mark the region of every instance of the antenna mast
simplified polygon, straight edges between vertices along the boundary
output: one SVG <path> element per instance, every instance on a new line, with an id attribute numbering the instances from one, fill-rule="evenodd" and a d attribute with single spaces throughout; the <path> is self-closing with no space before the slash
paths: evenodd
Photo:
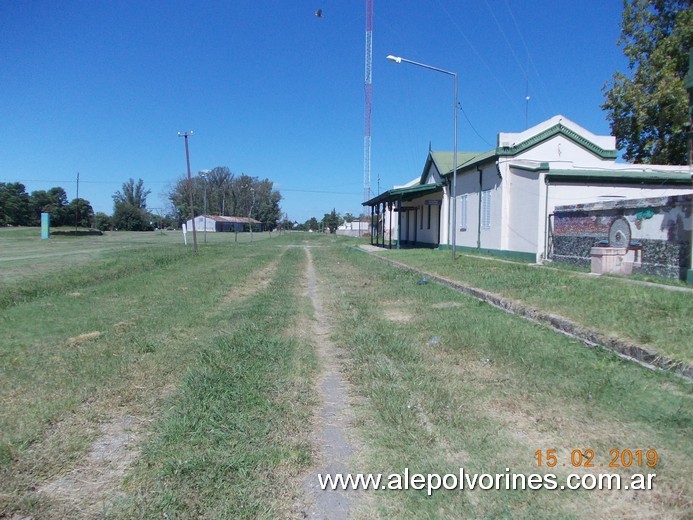
<path id="1" fill-rule="evenodd" d="M 363 201 L 371 199 L 370 180 L 371 182 L 371 134 L 372 124 L 371 120 L 372 114 L 372 32 L 373 10 L 373 0 L 366 0 L 366 27 L 365 50 L 365 85 L 364 92 L 365 96 L 364 107 L 364 182 Z"/>

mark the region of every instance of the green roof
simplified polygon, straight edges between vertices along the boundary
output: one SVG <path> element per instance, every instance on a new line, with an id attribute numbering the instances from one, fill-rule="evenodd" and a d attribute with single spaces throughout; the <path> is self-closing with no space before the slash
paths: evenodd
<path id="1" fill-rule="evenodd" d="M 454 165 L 454 153 L 445 151 L 430 151 L 422 172 L 420 182 L 425 183 L 427 179 L 427 175 L 432 162 L 434 163 L 441 176 L 447 176 L 452 172 Z M 458 169 L 463 165 L 482 154 L 479 152 L 458 152 L 457 156 Z"/>
<path id="2" fill-rule="evenodd" d="M 408 187 L 396 188 L 386 191 L 375 197 L 362 203 L 363 206 L 373 206 L 384 202 L 403 201 L 407 201 L 412 200 L 421 196 L 442 191 L 442 183 L 437 183 L 433 184 L 421 184 Z"/>

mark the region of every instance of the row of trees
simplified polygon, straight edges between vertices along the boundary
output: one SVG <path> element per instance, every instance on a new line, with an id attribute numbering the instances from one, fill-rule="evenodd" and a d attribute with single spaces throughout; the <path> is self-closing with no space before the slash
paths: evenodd
<path id="1" fill-rule="evenodd" d="M 130 179 L 112 196 L 114 204 L 112 216 L 99 212 L 95 214 L 90 203 L 86 199 L 77 198 L 68 203 L 67 194 L 63 188 L 55 187 L 46 191 L 40 190 L 28 194 L 23 183 L 0 183 L 0 226 L 39 226 L 41 212 L 50 212 L 52 226 L 66 226 L 95 227 L 102 230 L 111 229 L 133 231 L 147 231 L 159 226 L 179 225 L 190 218 L 189 191 L 191 184 L 186 178 L 179 179 L 169 194 L 172 209 L 166 213 L 160 208 L 156 214 L 147 208 L 147 198 L 152 191 L 145 188 L 143 179 Z M 260 221 L 265 229 L 274 229 L 279 225 L 287 226 L 287 222 L 280 222 L 282 214 L 279 205 L 281 194 L 273 188 L 273 183 L 267 179 L 262 180 L 246 175 L 235 176 L 226 166 L 202 172 L 192 180 L 194 214 L 226 215 L 250 217 Z"/>
<path id="2" fill-rule="evenodd" d="M 280 206 L 281 194 L 273 188 L 273 182 L 267 179 L 262 180 L 243 174 L 236 176 L 224 165 L 208 170 L 202 171 L 192 178 L 192 187 L 187 177 L 180 178 L 169 192 L 168 197 L 173 209 L 175 219 L 180 223 L 190 219 L 189 188 L 193 189 L 193 206 L 195 215 L 207 214 L 212 215 L 250 217 L 263 223 L 263 228 L 271 230 L 276 228 L 282 216 Z"/>
<path id="3" fill-rule="evenodd" d="M 25 185 L 19 182 L 12 183 L 0 183 L 0 226 L 40 226 L 41 213 L 46 212 L 50 214 L 52 226 L 71 226 L 90 227 L 94 217 L 94 212 L 89 201 L 81 198 L 76 198 L 69 202 L 65 190 L 61 187 L 54 187 L 48 190 L 38 190 L 27 194 Z"/>
<path id="4" fill-rule="evenodd" d="M 292 227 L 297 230 L 304 231 L 312 231 L 316 232 L 321 231 L 328 231 L 331 233 L 336 233 L 337 228 L 345 222 L 351 222 L 357 218 L 352 213 L 347 213 L 343 216 L 333 209 L 332 212 L 324 214 L 323 219 L 319 221 L 314 217 L 312 217 L 303 224 L 295 223 Z"/>
<path id="5" fill-rule="evenodd" d="M 47 190 L 38 190 L 27 194 L 25 185 L 19 182 L 7 183 L 0 183 L 0 226 L 40 226 L 41 213 L 50 213 L 51 227 L 74 226 L 89 228 L 93 227 L 103 230 L 113 229 L 132 230 L 152 230 L 155 222 L 167 225 L 171 222 L 161 215 L 154 215 L 146 210 L 146 198 L 150 191 L 144 189 L 142 179 L 136 182 L 131 178 L 114 196 L 114 210 L 113 217 L 101 212 L 95 213 L 89 201 L 82 198 L 76 198 L 69 202 L 64 187 L 54 187 Z"/>

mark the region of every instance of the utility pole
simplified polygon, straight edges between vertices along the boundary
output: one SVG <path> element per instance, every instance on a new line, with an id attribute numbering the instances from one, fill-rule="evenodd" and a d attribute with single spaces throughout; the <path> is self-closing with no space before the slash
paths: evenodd
<path id="1" fill-rule="evenodd" d="M 193 202 L 193 184 L 191 175 L 189 155 L 188 137 L 193 135 L 192 131 L 188 132 L 178 132 L 178 137 L 184 137 L 185 143 L 188 182 L 189 188 L 189 202 L 193 234 L 194 254 L 198 255 L 198 247 L 196 235 L 195 216 Z"/>
<path id="2" fill-rule="evenodd" d="M 79 172 L 77 172 L 76 192 L 75 207 L 75 236 L 77 236 L 78 229 L 79 215 Z"/>

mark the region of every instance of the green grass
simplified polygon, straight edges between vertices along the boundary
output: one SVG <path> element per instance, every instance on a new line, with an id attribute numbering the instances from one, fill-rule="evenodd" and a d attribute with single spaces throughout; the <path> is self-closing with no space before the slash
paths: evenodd
<path id="1" fill-rule="evenodd" d="M 567 270 L 550 269 L 519 263 L 503 263 L 467 255 L 459 256 L 453 266 L 448 251 L 409 250 L 404 251 L 386 251 L 379 254 L 418 268 L 476 287 L 497 293 L 535 308 L 567 317 L 586 327 L 595 329 L 606 334 L 651 347 L 661 354 L 686 362 L 693 362 L 693 303 L 693 293 L 674 291 L 629 283 L 615 277 L 589 277 Z"/>
<path id="2" fill-rule="evenodd" d="M 292 315 L 306 306 L 290 294 L 298 280 L 293 273 L 300 269 L 300 250 L 281 254 L 282 239 L 234 246 L 210 243 L 197 258 L 174 247 L 135 249 L 96 260 L 79 268 L 62 268 L 57 284 L 24 295 L 4 310 L 0 327 L 4 340 L 0 358 L 2 405 L 0 415 L 0 512 L 8 514 L 18 510 L 38 516 L 74 516 L 76 504 L 56 502 L 36 493 L 37 483 L 50 481 L 77 468 L 91 442 L 99 437 L 98 425 L 108 421 L 115 409 L 152 421 L 162 407 L 185 411 L 182 419 L 164 413 L 153 429 L 161 436 L 144 450 L 156 460 L 144 473 L 152 479 L 147 483 L 133 470 L 131 482 L 133 499 L 117 505 L 124 516 L 140 516 L 146 511 L 177 511 L 188 517 L 222 508 L 232 518 L 226 498 L 238 492 L 238 480 L 246 479 L 246 487 L 257 480 L 256 466 L 238 467 L 238 475 L 227 483 L 236 491 L 216 490 L 223 505 L 198 501 L 201 493 L 208 498 L 207 485 L 216 447 L 203 457 L 210 467 L 192 483 L 189 469 L 177 480 L 166 456 L 175 457 L 186 449 L 173 443 L 176 429 L 188 424 L 194 431 L 184 431 L 179 441 L 188 443 L 196 428 L 199 439 L 209 435 L 208 424 L 239 410 L 235 395 L 249 396 L 236 418 L 247 424 L 257 423 L 247 436 L 273 457 L 263 462 L 270 476 L 285 465 L 295 472 L 310 460 L 310 451 L 302 437 L 287 445 L 281 433 L 310 411 L 311 391 L 306 379 L 315 365 L 311 349 L 285 335 Z M 235 288 L 256 285 L 256 273 L 281 256 L 282 262 L 270 287 L 251 297 L 232 297 Z M 273 487 L 256 488 L 255 510 L 273 506 L 277 499 Z M 218 442 L 225 435 L 235 436 L 234 428 L 220 427 Z M 160 492 L 138 493 L 152 484 L 161 485 Z M 269 444 L 270 437 L 257 437 L 261 432 L 272 433 L 275 445 Z M 197 442 L 186 447 L 202 457 Z M 248 493 L 242 493 L 236 503 L 248 502 Z M 218 407 L 207 399 L 218 392 Z M 264 399 L 255 410 L 246 405 Z M 174 493 L 176 505 L 166 502 Z M 97 331 L 98 337 L 82 336 Z M 267 362 L 272 351 L 278 356 Z"/>
<path id="3" fill-rule="evenodd" d="M 0 448 L 0 516 L 143 518 L 281 518 L 295 516 L 294 504 L 302 495 L 302 477 L 312 464 L 311 419 L 318 405 L 314 383 L 318 369 L 313 339 L 307 332 L 313 311 L 302 287 L 307 254 L 298 246 L 315 245 L 312 251 L 332 329 L 332 341 L 343 349 L 344 370 L 356 395 L 356 435 L 362 447 L 354 471 L 442 473 L 459 471 L 537 473 L 534 451 L 555 448 L 566 461 L 572 449 L 594 449 L 599 462 L 608 462 L 609 449 L 658 449 L 657 489 L 637 495 L 597 492 L 437 492 L 431 497 L 417 491 L 375 492 L 363 502 L 362 517 L 404 518 L 485 517 L 543 518 L 653 516 L 685 517 L 690 508 L 692 384 L 663 373 L 649 371 L 434 284 L 417 285 L 418 276 L 394 269 L 353 248 L 354 240 L 302 233 L 235 243 L 230 235 L 210 236 L 196 257 L 174 237 L 118 234 L 119 250 L 96 247 L 94 256 L 66 255 L 48 276 L 18 265 L 9 281 L 0 281 Z M 116 478 L 107 502 L 87 512 L 79 500 L 62 500 L 40 491 L 45 484 L 80 471 L 93 444 L 116 418 L 135 416 L 138 457 L 123 482 Z M 572 285 L 571 273 L 548 274 L 534 267 L 468 262 L 446 272 L 443 260 L 433 256 L 445 277 L 464 276 L 526 298 L 567 306 L 575 298 L 588 298 L 607 315 L 614 314 L 607 294 L 583 285 L 566 292 L 548 284 Z M 6 244 L 41 257 L 75 242 L 102 239 L 69 237 L 37 245 L 27 230 L 0 230 L 0 262 L 8 257 Z M 638 298 L 660 302 L 662 315 L 677 309 L 654 288 L 639 287 Z M 664 318 L 649 308 L 640 319 L 650 321 L 650 335 L 660 335 Z M 430 259 L 422 252 L 406 252 L 424 264 Z"/>
<path id="4" fill-rule="evenodd" d="M 540 472 L 533 458 L 536 450 L 556 449 L 565 462 L 573 449 L 594 449 L 600 463 L 608 463 L 609 449 L 658 448 L 663 461 L 657 472 L 660 487 L 636 505 L 624 504 L 618 493 L 597 495 L 593 492 L 558 493 L 545 491 L 463 492 L 440 491 L 430 498 L 423 492 L 376 492 L 378 509 L 383 517 L 406 518 L 437 518 L 457 516 L 463 511 L 472 518 L 555 518 L 595 516 L 637 516 L 650 511 L 683 516 L 691 503 L 684 497 L 691 492 L 687 475 L 691 469 L 692 389 L 690 383 L 635 366 L 603 351 L 593 349 L 434 284 L 417 285 L 418 276 L 378 264 L 360 252 L 322 248 L 316 251 L 316 265 L 331 285 L 333 316 L 340 316 L 334 338 L 350 355 L 350 378 L 363 399 L 359 414 L 361 429 L 369 447 L 360 471 L 383 472 L 455 473 L 463 466 L 467 472 L 504 473 L 506 468 L 525 474 Z M 436 335 L 441 339 L 437 346 L 428 343 Z M 565 475 L 569 469 L 561 467 L 557 473 Z"/>
<path id="5" fill-rule="evenodd" d="M 219 325 L 225 327 L 224 333 L 214 335 L 197 350 L 194 363 L 188 368 L 172 401 L 175 405 L 157 422 L 155 439 L 148 444 L 140 465 L 131 477 L 132 492 L 138 499 L 124 508 L 125 516 L 153 517 L 162 511 L 187 517 L 244 518 L 287 515 L 286 505 L 279 500 L 292 494 L 291 478 L 311 463 L 311 448 L 304 428 L 310 419 L 309 411 L 315 403 L 310 381 L 315 365 L 314 354 L 310 346 L 285 333 L 298 313 L 307 313 L 306 303 L 297 298 L 295 288 L 297 281 L 293 273 L 300 269 L 305 254 L 297 249 L 286 253 L 279 271 L 268 288 L 235 310 L 232 322 L 220 317 Z"/>

